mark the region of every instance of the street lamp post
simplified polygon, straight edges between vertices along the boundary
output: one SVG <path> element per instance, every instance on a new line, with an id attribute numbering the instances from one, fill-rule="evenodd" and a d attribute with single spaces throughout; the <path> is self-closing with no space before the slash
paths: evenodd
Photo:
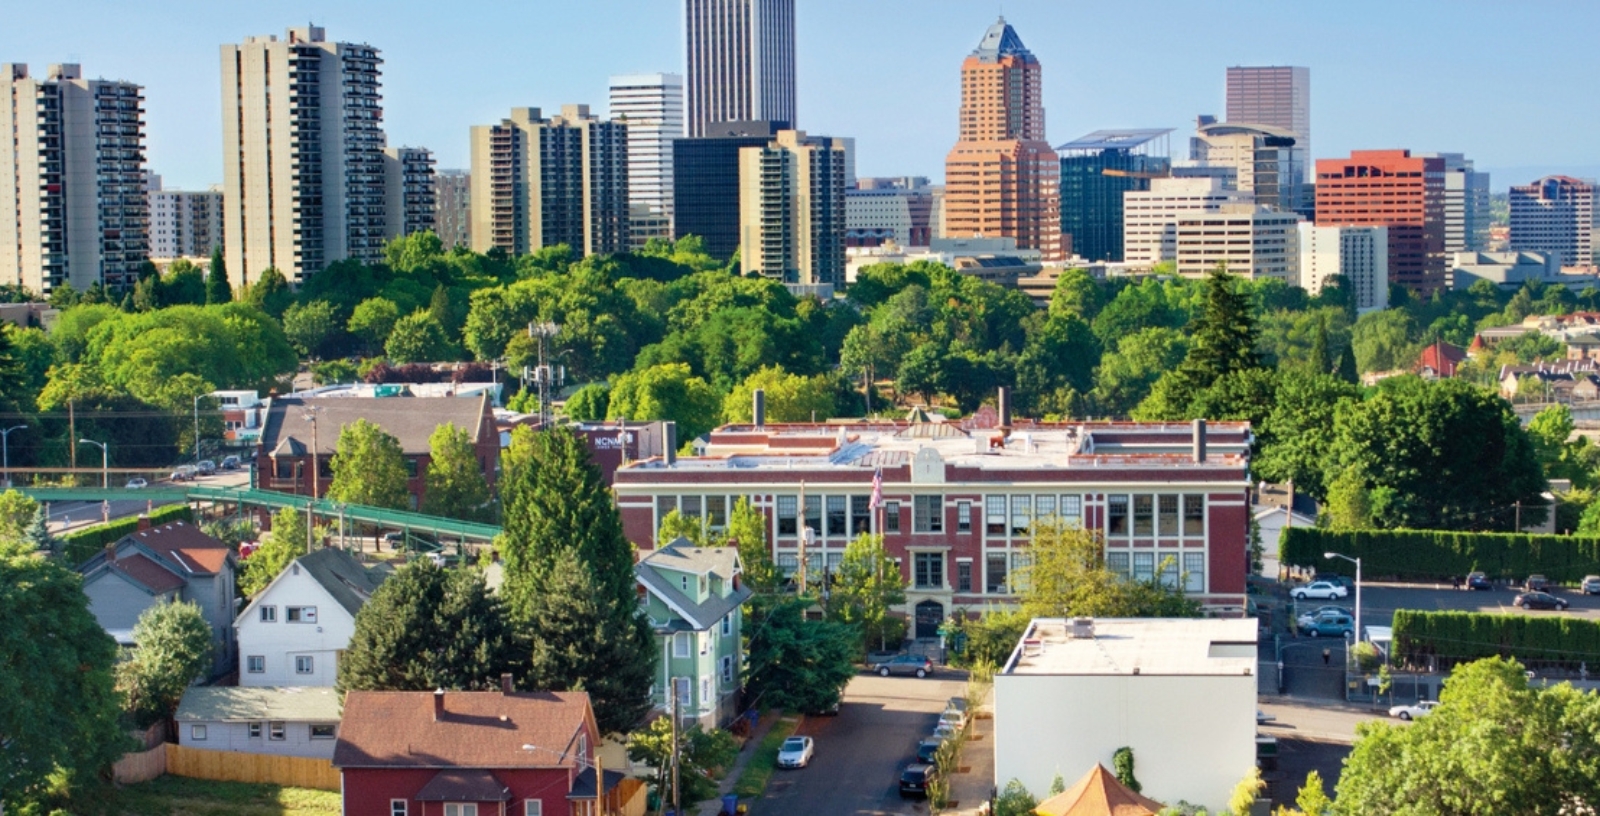
<path id="1" fill-rule="evenodd" d="M 89 444 L 97 446 L 102 450 L 102 485 L 103 489 L 109 489 L 108 452 L 108 444 L 86 439 L 80 439 L 79 444 Z"/>
<path id="2" fill-rule="evenodd" d="M 201 456 L 201 448 L 200 429 L 198 415 L 198 401 L 203 395 L 196 395 L 193 397 L 194 415 L 194 445 L 196 464 L 197 467 Z"/>
<path id="3" fill-rule="evenodd" d="M 0 431 L 0 469 L 5 469 L 5 484 L 8 489 L 12 486 L 12 480 L 9 465 L 8 443 L 9 433 L 13 431 L 26 429 L 29 426 L 23 425 L 18 425 Z"/>
<path id="4" fill-rule="evenodd" d="M 1361 559 L 1333 552 L 1325 552 L 1324 558 L 1330 560 L 1337 558 L 1351 562 L 1355 564 L 1355 629 L 1353 633 L 1353 641 L 1358 643 L 1362 640 L 1361 605 Z"/>

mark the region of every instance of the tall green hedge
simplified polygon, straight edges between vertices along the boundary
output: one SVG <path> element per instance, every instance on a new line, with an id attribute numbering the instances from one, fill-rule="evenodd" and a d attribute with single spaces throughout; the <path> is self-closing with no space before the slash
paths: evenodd
<path id="1" fill-rule="evenodd" d="M 1325 560 L 1323 554 L 1331 551 L 1363 559 L 1363 578 L 1389 577 L 1407 580 L 1445 580 L 1479 570 L 1494 578 L 1522 579 L 1531 574 L 1541 573 L 1558 583 L 1575 584 L 1588 574 L 1600 574 L 1600 539 L 1553 535 L 1409 530 L 1368 530 L 1336 532 L 1313 528 L 1296 527 L 1284 530 L 1280 542 L 1280 558 L 1284 563 L 1352 576 L 1355 565 L 1341 559 Z"/>
<path id="2" fill-rule="evenodd" d="M 134 516 L 86 528 L 61 536 L 65 561 L 72 566 L 82 564 L 107 545 L 138 530 L 138 517 Z M 158 508 L 148 514 L 151 525 L 158 525 L 178 520 L 193 522 L 192 508 L 185 504 L 176 504 Z"/>
<path id="3" fill-rule="evenodd" d="M 1493 656 L 1513 657 L 1529 666 L 1577 668 L 1586 663 L 1592 670 L 1600 670 L 1600 622 L 1563 615 L 1533 615 L 1397 610 L 1394 615 L 1394 655 L 1404 664 L 1423 668 L 1435 662 L 1441 670 L 1455 664 Z"/>

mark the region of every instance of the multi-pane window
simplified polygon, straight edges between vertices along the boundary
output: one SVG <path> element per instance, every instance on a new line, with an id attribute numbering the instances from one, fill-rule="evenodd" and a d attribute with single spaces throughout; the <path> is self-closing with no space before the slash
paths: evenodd
<path id="1" fill-rule="evenodd" d="M 1179 534 L 1179 497 L 1175 494 L 1163 494 L 1158 497 L 1157 534 L 1161 536 L 1174 536 Z"/>
<path id="2" fill-rule="evenodd" d="M 1006 594 L 1008 590 L 1008 556 L 1004 553 L 992 553 L 986 556 L 986 576 L 985 591 L 989 594 Z"/>
<path id="3" fill-rule="evenodd" d="M 1129 533 L 1129 497 L 1125 495 L 1109 495 L 1107 499 L 1106 530 L 1108 536 L 1126 537 Z"/>
<path id="4" fill-rule="evenodd" d="M 714 530 L 721 530 L 726 526 L 727 518 L 727 496 L 707 496 L 705 500 L 705 515 L 707 526 Z"/>
<path id="5" fill-rule="evenodd" d="M 848 528 L 847 497 L 840 495 L 831 495 L 826 497 L 827 529 L 826 536 L 831 537 L 843 537 L 848 535 Z"/>
<path id="6" fill-rule="evenodd" d="M 944 568 L 943 553 L 934 553 L 920 552 L 914 554 L 914 586 L 919 589 L 937 589 L 943 587 Z"/>
<path id="7" fill-rule="evenodd" d="M 478 807 L 476 803 L 446 803 L 444 806 L 444 816 L 478 816 Z"/>
<path id="8" fill-rule="evenodd" d="M 259 618 L 261 622 L 276 622 L 277 618 L 277 606 L 265 605 L 259 608 Z"/>
<path id="9" fill-rule="evenodd" d="M 264 664 L 264 656 L 258 655 L 252 655 L 247 657 L 247 673 L 264 673 L 265 669 Z"/>
<path id="10" fill-rule="evenodd" d="M 658 495 L 656 499 L 657 506 L 656 521 L 658 530 L 662 521 L 673 511 L 677 510 L 677 497 L 672 495 Z"/>
<path id="11" fill-rule="evenodd" d="M 310 623 L 317 623 L 317 609 L 313 606 L 307 606 L 303 607 L 286 607 L 286 620 L 289 622 Z"/>
<path id="12" fill-rule="evenodd" d="M 1011 500 L 1011 536 L 1016 537 L 1027 536 L 1031 524 L 1031 497 L 1024 495 L 1012 495 Z"/>
<path id="13" fill-rule="evenodd" d="M 1154 533 L 1154 497 L 1148 494 L 1141 494 L 1132 496 L 1133 516 L 1133 535 L 1140 537 L 1152 537 Z"/>
<path id="14" fill-rule="evenodd" d="M 336 726 L 332 724 L 312 724 L 310 727 L 310 738 L 315 740 L 318 739 L 332 739 L 336 738 Z"/>
<path id="15" fill-rule="evenodd" d="M 1077 495 L 1062 495 L 1060 513 L 1063 520 L 1067 522 L 1081 524 L 1082 516 L 1082 497 Z"/>
<path id="16" fill-rule="evenodd" d="M 538 800 L 527 800 L 525 804 L 523 816 L 543 816 L 542 801 Z"/>
<path id="17" fill-rule="evenodd" d="M 900 502 L 897 501 L 885 502 L 884 509 L 884 533 L 901 533 Z"/>
<path id="18" fill-rule="evenodd" d="M 1148 582 L 1154 578 L 1155 562 L 1155 553 L 1151 551 L 1137 551 L 1133 554 L 1133 566 L 1132 577 L 1138 581 Z"/>
<path id="19" fill-rule="evenodd" d="M 1052 517 L 1056 515 L 1056 497 L 1052 495 L 1042 495 L 1034 498 L 1034 517 L 1037 519 L 1043 519 Z"/>
<path id="20" fill-rule="evenodd" d="M 1011 554 L 1011 573 L 1010 582 L 1012 591 L 1018 593 L 1027 592 L 1029 580 L 1029 568 L 1031 564 L 1031 554 L 1027 549 L 1013 550 Z"/>
<path id="21" fill-rule="evenodd" d="M 776 509 L 778 535 L 792 537 L 797 535 L 797 498 L 793 495 L 777 497 Z"/>
<path id="22" fill-rule="evenodd" d="M 869 496 L 858 495 L 850 497 L 850 509 L 851 525 L 850 534 L 854 536 L 871 532 L 871 501 Z"/>
<path id="23" fill-rule="evenodd" d="M 302 675 L 314 673 L 314 663 L 313 656 L 307 655 L 299 655 L 294 657 L 295 667 L 295 672 Z"/>
<path id="24" fill-rule="evenodd" d="M 247 728 L 247 733 L 249 738 L 258 739 L 262 737 L 263 733 L 263 724 L 259 722 L 249 722 Z"/>
<path id="25" fill-rule="evenodd" d="M 1106 555 L 1106 564 L 1108 571 L 1120 576 L 1127 577 L 1130 572 L 1130 554 L 1124 551 L 1122 552 L 1108 552 Z"/>
<path id="26" fill-rule="evenodd" d="M 681 516 L 698 520 L 702 515 L 702 497 L 698 496 L 681 496 L 680 502 L 679 512 Z"/>
<path id="27" fill-rule="evenodd" d="M 793 576 L 798 570 L 798 556 L 794 553 L 779 553 L 775 560 L 775 565 L 783 576 L 788 577 Z"/>
<path id="28" fill-rule="evenodd" d="M 725 637 L 731 636 L 732 632 L 732 625 L 734 612 L 729 613 L 721 619 L 721 634 Z"/>
<path id="29" fill-rule="evenodd" d="M 1180 578 L 1179 553 L 1163 552 L 1158 555 L 1160 575 L 1160 581 L 1163 586 L 1170 588 L 1178 588 Z"/>
<path id="30" fill-rule="evenodd" d="M 408 816 L 407 807 L 407 801 L 403 799 L 391 799 L 391 811 L 390 816 Z"/>
<path id="31" fill-rule="evenodd" d="M 725 656 L 720 659 L 721 677 L 721 681 L 724 687 L 731 687 L 734 682 L 734 665 L 732 656 Z"/>
<path id="32" fill-rule="evenodd" d="M 1006 531 L 1006 498 L 1002 495 L 991 495 L 985 497 L 985 531 L 988 536 L 1004 536 Z"/>
<path id="33" fill-rule="evenodd" d="M 191 741 L 203 741 L 207 739 L 207 726 L 202 724 L 196 724 L 191 726 Z"/>
<path id="34" fill-rule="evenodd" d="M 972 507 L 971 502 L 962 501 L 957 503 L 957 532 L 971 532 L 971 523 Z"/>
<path id="35" fill-rule="evenodd" d="M 1186 592 L 1195 593 L 1201 593 L 1205 591 L 1205 552 L 1184 552 L 1183 557 L 1183 572 L 1184 588 Z"/>
<path id="36" fill-rule="evenodd" d="M 822 520 L 822 496 L 806 496 L 804 504 L 805 526 L 811 530 L 813 534 L 819 536 L 823 535 Z"/>
<path id="37" fill-rule="evenodd" d="M 969 561 L 961 561 L 957 563 L 957 585 L 956 590 L 959 592 L 972 592 L 972 563 Z"/>
<path id="38" fill-rule="evenodd" d="M 674 635 L 673 643 L 674 647 L 674 657 L 683 658 L 690 656 L 690 639 L 691 635 L 688 633 L 678 633 Z"/>
<path id="39" fill-rule="evenodd" d="M 942 532 L 943 526 L 943 497 L 939 495 L 920 495 L 914 497 L 913 532 L 918 533 L 933 533 Z"/>
<path id="40" fill-rule="evenodd" d="M 1205 498 L 1203 494 L 1185 494 L 1183 498 L 1183 536 L 1204 536 L 1205 513 L 1204 504 Z"/>
<path id="41" fill-rule="evenodd" d="M 268 736 L 269 740 L 282 741 L 286 739 L 286 726 L 284 722 L 280 721 L 269 722 L 268 727 Z"/>

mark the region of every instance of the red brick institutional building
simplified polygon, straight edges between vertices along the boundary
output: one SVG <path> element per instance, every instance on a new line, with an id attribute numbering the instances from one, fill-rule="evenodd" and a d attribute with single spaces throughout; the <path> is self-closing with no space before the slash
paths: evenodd
<path id="1" fill-rule="evenodd" d="M 1141 424 L 1008 422 L 988 408 L 963 421 L 730 425 L 712 432 L 701 456 L 657 456 L 629 463 L 616 470 L 614 485 L 627 536 L 644 550 L 655 546 L 654 533 L 668 511 L 699 517 L 711 530 L 723 527 L 737 498 L 747 495 L 767 516 L 775 563 L 789 575 L 798 571 L 803 529 L 812 531 L 805 548 L 808 579 L 814 582 L 840 563 L 846 544 L 859 533 L 879 530 L 909 584 L 905 612 L 916 620 L 915 636 L 934 637 L 939 622 L 960 606 L 974 610 L 1015 600 L 1011 578 L 1026 557 L 1028 532 L 1034 519 L 1055 517 L 1104 534 L 1108 567 L 1140 579 L 1160 578 L 1178 584 L 1218 614 L 1243 614 L 1248 563 L 1248 452 L 1252 437 L 1248 423 Z M 874 473 L 881 473 L 882 509 L 871 511 Z"/>

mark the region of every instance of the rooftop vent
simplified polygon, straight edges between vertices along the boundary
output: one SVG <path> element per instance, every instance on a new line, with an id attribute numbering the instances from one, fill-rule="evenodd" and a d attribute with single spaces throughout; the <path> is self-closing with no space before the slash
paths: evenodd
<path id="1" fill-rule="evenodd" d="M 1043 651 L 1043 641 L 1039 639 L 1024 639 L 1023 644 L 1023 657 L 1041 655 Z"/>
<path id="2" fill-rule="evenodd" d="M 1095 635 L 1093 618 L 1087 617 L 1076 617 L 1071 620 L 1070 627 L 1070 636 L 1075 639 L 1093 639 Z"/>

